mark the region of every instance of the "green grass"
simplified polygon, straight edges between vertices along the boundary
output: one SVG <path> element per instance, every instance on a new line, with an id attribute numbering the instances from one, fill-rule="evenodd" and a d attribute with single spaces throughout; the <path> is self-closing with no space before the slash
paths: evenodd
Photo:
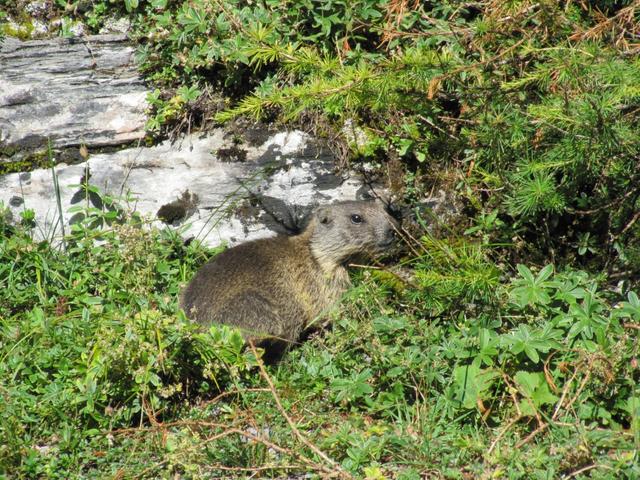
<path id="1" fill-rule="evenodd" d="M 355 286 L 330 317 L 334 326 L 289 352 L 282 363 L 264 369 L 236 332 L 220 327 L 202 333 L 176 308 L 179 289 L 213 252 L 193 242 L 186 247 L 173 232 L 153 230 L 106 198 L 104 210 L 84 209 L 85 219 L 66 236 L 66 248 L 32 240 L 28 228 L 3 224 L 0 247 L 0 471 L 7 478 L 189 478 L 259 475 L 266 478 L 308 472 L 318 477 L 391 478 L 557 478 L 574 474 L 578 478 L 637 478 L 640 441 L 640 404 L 637 327 L 640 322 L 640 303 L 634 293 L 622 295 L 599 286 L 593 277 L 580 271 L 495 266 L 489 247 L 454 238 L 435 240 L 426 234 L 412 246 L 411 279 L 405 283 L 389 272 L 364 270 L 354 273 Z"/>
<path id="2" fill-rule="evenodd" d="M 199 331 L 177 308 L 177 294 L 201 264 L 217 253 L 196 242 L 185 245 L 176 233 L 155 230 L 90 185 L 84 185 L 88 196 L 101 195 L 103 210 L 80 204 L 69 212 L 81 219 L 59 244 L 33 241 L 34 213 L 27 210 L 13 226 L 0 211 L 0 478 L 157 478 L 280 477 L 310 473 L 317 478 L 640 478 L 640 400 L 638 267 L 640 263 L 640 194 L 638 187 L 640 62 L 633 55 L 639 5 L 631 1 L 553 2 L 409 2 L 373 0 L 280 2 L 127 0 L 116 4 L 98 0 L 87 10 L 74 0 L 50 6 L 53 14 L 83 20 L 95 31 L 112 15 L 131 14 L 142 69 L 157 88 L 150 96 L 149 131 L 159 133 L 210 120 L 225 121 L 239 115 L 304 124 L 336 141 L 345 163 L 364 160 L 384 174 L 397 196 L 418 215 L 423 200 L 442 187 L 466 213 L 445 226 L 434 217 L 411 225 L 399 271 L 364 269 L 353 272 L 354 288 L 328 317 L 333 325 L 289 352 L 280 364 L 266 368 L 235 331 L 219 327 Z M 20 12 L 0 1 L 12 15 Z"/>

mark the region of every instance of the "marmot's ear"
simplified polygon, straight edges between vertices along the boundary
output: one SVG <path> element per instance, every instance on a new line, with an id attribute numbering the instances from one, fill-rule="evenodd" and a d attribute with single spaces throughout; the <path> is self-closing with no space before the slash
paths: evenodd
<path id="1" fill-rule="evenodd" d="M 329 209 L 325 207 L 320 207 L 316 209 L 315 215 L 319 223 L 322 224 L 326 225 L 330 224 L 332 220 L 331 218 Z"/>

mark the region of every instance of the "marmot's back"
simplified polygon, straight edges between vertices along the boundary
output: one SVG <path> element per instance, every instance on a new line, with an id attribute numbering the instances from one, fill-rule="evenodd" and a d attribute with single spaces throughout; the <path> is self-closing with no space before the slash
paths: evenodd
<path id="1" fill-rule="evenodd" d="M 308 248 L 295 237 L 280 237 L 252 241 L 227 250 L 215 257 L 198 271 L 183 293 L 182 307 L 190 318 L 202 324 L 221 323 L 240 327 L 247 337 L 275 336 L 290 340 L 299 333 L 304 320 L 321 308 L 307 298 L 306 292 L 318 290 L 321 285 L 322 273 L 318 264 L 314 261 Z"/>
<path id="2" fill-rule="evenodd" d="M 198 271 L 182 294 L 181 305 L 189 318 L 203 324 L 220 323 L 240 327 L 247 338 L 262 339 L 274 337 L 289 342 L 296 341 L 302 331 L 312 320 L 337 301 L 349 284 L 348 275 L 343 265 L 351 255 L 382 250 L 391 244 L 397 224 L 386 212 L 381 202 L 344 202 L 316 209 L 303 233 L 292 237 L 281 236 L 248 242 L 227 250 L 215 257 Z"/>

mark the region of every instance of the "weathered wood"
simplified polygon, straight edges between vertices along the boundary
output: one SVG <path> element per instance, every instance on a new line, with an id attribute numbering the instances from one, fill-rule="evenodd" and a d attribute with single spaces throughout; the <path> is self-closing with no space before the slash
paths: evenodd
<path id="1" fill-rule="evenodd" d="M 134 47 L 128 43 L 125 35 L 97 35 L 79 39 L 55 39 L 23 41 L 7 37 L 0 49 L 0 145 L 25 149 L 40 148 L 50 137 L 55 147 L 68 147 L 84 143 L 91 147 L 123 144 L 144 137 L 144 131 L 147 90 L 133 63 Z"/>

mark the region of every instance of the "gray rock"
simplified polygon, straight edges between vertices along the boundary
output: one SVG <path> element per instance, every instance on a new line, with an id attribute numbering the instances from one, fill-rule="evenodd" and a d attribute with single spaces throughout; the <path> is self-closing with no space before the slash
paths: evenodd
<path id="1" fill-rule="evenodd" d="M 160 227 L 178 228 L 185 238 L 196 238 L 211 246 L 225 242 L 231 244 L 284 232 L 294 232 L 307 212 L 317 204 L 365 197 L 367 190 L 356 176 L 342 177 L 335 174 L 333 158 L 322 146 L 300 131 L 282 132 L 270 136 L 260 145 L 234 144 L 222 129 L 205 136 L 190 135 L 173 144 L 168 141 L 153 147 L 130 148 L 113 153 L 92 154 L 87 162 L 74 165 L 59 164 L 55 170 L 58 177 L 64 220 L 67 225 L 79 218 L 67 210 L 74 206 L 100 206 L 100 200 L 94 196 L 87 198 L 80 186 L 88 170 L 90 184 L 97 186 L 105 193 L 120 199 L 121 204 L 137 211 Z M 32 170 L 28 175 L 19 173 L 0 176 L 0 201 L 9 206 L 16 219 L 24 208 L 35 210 L 37 226 L 34 233 L 41 238 L 50 238 L 60 233 L 55 189 L 51 169 Z M 244 161 L 227 161 L 216 153 L 233 147 L 243 152 Z"/>
<path id="2" fill-rule="evenodd" d="M 33 1 L 26 4 L 24 8 L 25 12 L 31 16 L 37 18 L 44 17 L 47 12 L 47 3 L 44 1 Z"/>
<path id="3" fill-rule="evenodd" d="M 103 27 L 99 31 L 100 34 L 113 33 L 124 33 L 128 32 L 131 27 L 131 22 L 127 17 L 117 18 L 113 17 L 107 19 L 104 23 Z"/>
<path id="4" fill-rule="evenodd" d="M 68 147 L 84 143 L 92 147 L 122 144 L 143 138 L 144 132 L 147 91 L 133 63 L 134 48 L 126 42 L 126 35 L 99 35 L 76 39 L 57 39 L 23 41 L 6 37 L 0 51 L 0 146 L 31 150 L 42 149 L 49 137 L 55 147 Z"/>
<path id="5" fill-rule="evenodd" d="M 38 38 L 43 37 L 49 34 L 49 27 L 46 22 L 37 19 L 33 19 L 32 22 L 33 30 L 31 34 L 31 38 Z"/>

